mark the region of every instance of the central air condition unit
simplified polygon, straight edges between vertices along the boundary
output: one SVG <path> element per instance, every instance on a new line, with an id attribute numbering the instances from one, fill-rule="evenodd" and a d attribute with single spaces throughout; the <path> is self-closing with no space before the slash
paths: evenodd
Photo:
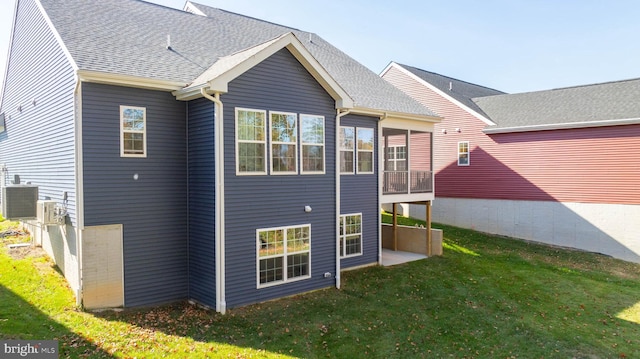
<path id="1" fill-rule="evenodd" d="M 57 224 L 56 216 L 55 215 L 56 201 L 50 200 L 37 200 L 37 218 L 39 223 L 46 225 Z"/>
<path id="2" fill-rule="evenodd" d="M 2 188 L 2 216 L 7 219 L 17 220 L 18 219 L 35 219 L 37 216 L 38 187 L 31 185 L 11 185 Z"/>

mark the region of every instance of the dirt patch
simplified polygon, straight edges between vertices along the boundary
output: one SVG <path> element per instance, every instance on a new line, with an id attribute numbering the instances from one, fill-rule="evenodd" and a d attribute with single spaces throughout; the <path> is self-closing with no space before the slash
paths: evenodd
<path id="1" fill-rule="evenodd" d="M 36 247 L 30 244 L 26 246 L 17 246 L 9 245 L 7 252 L 9 256 L 16 260 L 28 258 L 36 258 L 40 257 L 45 256 L 44 250 L 40 247 Z"/>

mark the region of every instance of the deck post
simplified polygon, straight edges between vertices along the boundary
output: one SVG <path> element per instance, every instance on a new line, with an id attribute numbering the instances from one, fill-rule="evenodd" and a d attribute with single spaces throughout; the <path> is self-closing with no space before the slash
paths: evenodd
<path id="1" fill-rule="evenodd" d="M 393 250 L 397 252 L 397 235 L 398 231 L 397 222 L 397 203 L 393 203 L 392 207 L 393 215 Z"/>
<path id="2" fill-rule="evenodd" d="M 427 247 L 427 256 L 431 258 L 432 252 L 432 244 L 431 223 L 431 201 L 427 201 L 425 202 L 426 208 L 425 207 L 426 219 L 426 227 Z"/>

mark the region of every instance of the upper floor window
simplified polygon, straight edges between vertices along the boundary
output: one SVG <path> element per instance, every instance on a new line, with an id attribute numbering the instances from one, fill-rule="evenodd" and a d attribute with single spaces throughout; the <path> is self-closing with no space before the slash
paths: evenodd
<path id="1" fill-rule="evenodd" d="M 357 128 L 356 139 L 357 137 L 357 173 L 373 173 L 374 171 L 373 153 L 374 145 L 374 130 L 371 128 Z"/>
<path id="2" fill-rule="evenodd" d="M 140 107 L 127 106 L 121 105 L 120 110 L 121 148 L 121 157 L 146 157 L 147 153 L 146 138 L 146 108 Z"/>
<path id="3" fill-rule="evenodd" d="M 325 122 L 323 116 L 270 111 L 268 125 L 266 111 L 240 108 L 236 108 L 236 173 L 253 175 L 280 174 L 325 174 Z M 269 165 L 267 168 L 267 159 L 269 159 Z"/>
<path id="4" fill-rule="evenodd" d="M 297 115 L 293 113 L 288 113 L 270 112 L 271 130 L 271 172 L 274 174 L 293 174 L 297 173 Z"/>
<path id="5" fill-rule="evenodd" d="M 340 162 L 340 173 L 354 173 L 354 160 L 355 138 L 355 127 L 341 127 L 339 133 Z"/>
<path id="6" fill-rule="evenodd" d="M 300 115 L 300 130 L 302 158 L 302 173 L 325 173 L 325 160 L 324 133 L 325 129 L 324 122 L 324 117 L 312 115 Z"/>
<path id="7" fill-rule="evenodd" d="M 467 166 L 470 164 L 469 151 L 469 142 L 467 141 L 461 141 L 463 142 L 458 142 L 458 166 Z"/>
<path id="8" fill-rule="evenodd" d="M 266 174 L 266 111 L 236 108 L 236 137 L 237 144 L 236 149 L 236 157 L 237 173 L 250 174 Z"/>
<path id="9" fill-rule="evenodd" d="M 263 287 L 283 283 L 289 281 L 310 278 L 310 262 L 311 236 L 310 225 L 306 225 L 261 229 L 257 229 L 257 248 L 258 252 L 257 259 L 257 287 Z"/>

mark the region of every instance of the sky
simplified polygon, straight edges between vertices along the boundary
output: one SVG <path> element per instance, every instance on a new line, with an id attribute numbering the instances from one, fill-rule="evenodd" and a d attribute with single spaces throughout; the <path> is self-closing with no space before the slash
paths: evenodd
<path id="1" fill-rule="evenodd" d="M 317 34 L 378 74 L 392 61 L 510 93 L 526 92 L 636 78 L 640 77 L 640 1 L 633 0 L 396 0 L 197 0 L 196 2 L 310 32 Z M 4 78 L 11 31 L 14 0 L 0 0 L 4 11 L 0 12 L 0 72 Z M 186 0 L 149 0 L 155 3 L 178 9 L 183 9 Z"/>

